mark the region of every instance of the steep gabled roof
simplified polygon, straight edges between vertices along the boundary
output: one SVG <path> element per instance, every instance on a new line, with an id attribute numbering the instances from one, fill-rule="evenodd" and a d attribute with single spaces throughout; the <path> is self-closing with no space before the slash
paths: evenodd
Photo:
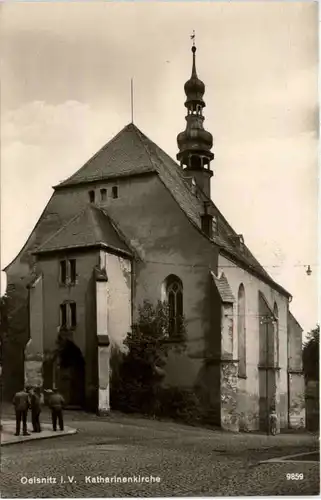
<path id="1" fill-rule="evenodd" d="M 217 221 L 217 232 L 213 236 L 213 240 L 223 253 L 258 276 L 286 296 L 291 295 L 274 281 L 268 274 L 245 245 L 240 246 L 237 242 L 237 234 L 226 220 L 213 202 L 201 190 L 194 194 L 179 165 L 159 147 L 137 128 L 134 124 L 131 123 L 125 127 L 93 156 L 86 164 L 70 177 L 54 188 L 57 189 L 104 180 L 153 172 L 157 174 L 168 190 L 192 223 L 201 231 L 201 215 L 204 211 L 204 202 L 210 205 L 211 210 Z"/>
<path id="2" fill-rule="evenodd" d="M 153 171 L 156 170 L 150 159 L 148 153 L 142 145 L 139 137 L 140 132 L 135 125 L 130 124 L 125 127 L 103 147 L 82 167 L 70 177 L 55 187 L 57 188 L 91 182 L 114 177 L 127 176 Z"/>
<path id="3" fill-rule="evenodd" d="M 115 225 L 105 211 L 102 210 L 91 204 L 90 204 L 64 225 L 40 246 L 36 249 L 35 254 L 40 254 L 78 248 L 84 248 L 101 246 L 127 255 L 132 257 L 132 252 L 127 245 Z"/>

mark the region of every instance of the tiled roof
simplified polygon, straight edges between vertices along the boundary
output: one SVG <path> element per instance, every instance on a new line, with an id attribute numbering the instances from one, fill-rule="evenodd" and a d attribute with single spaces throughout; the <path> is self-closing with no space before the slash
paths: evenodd
<path id="1" fill-rule="evenodd" d="M 216 277 L 215 273 L 211 272 L 214 281 L 223 303 L 234 303 L 235 301 L 233 294 L 227 279 L 223 272 L 220 277 Z"/>
<path id="2" fill-rule="evenodd" d="M 152 171 L 156 171 L 147 152 L 139 139 L 140 132 L 133 124 L 129 124 L 104 146 L 82 167 L 77 172 L 56 187 L 70 186 L 75 184 L 92 182 L 112 177 L 142 173 Z"/>
<path id="3" fill-rule="evenodd" d="M 201 215 L 204 211 L 204 201 L 209 204 L 211 212 L 217 219 L 217 232 L 213 236 L 213 241 L 218 245 L 222 252 L 226 252 L 230 256 L 267 281 L 285 295 L 291 295 L 275 282 L 268 274 L 245 245 L 240 246 L 237 242 L 237 234 L 225 219 L 212 200 L 208 199 L 204 193 L 200 191 L 195 195 L 192 191 L 188 181 L 184 177 L 181 167 L 159 147 L 138 129 L 135 125 L 131 123 L 125 127 L 80 169 L 76 173 L 55 188 L 59 189 L 68 186 L 122 176 L 127 176 L 153 172 L 157 173 L 162 181 L 188 217 L 201 230 Z"/>
<path id="4" fill-rule="evenodd" d="M 120 251 L 128 255 L 132 255 L 131 251 L 120 235 L 119 231 L 106 213 L 102 210 L 90 204 L 56 232 L 39 247 L 38 247 L 34 253 L 39 254 L 74 248 L 82 248 L 96 246 L 100 245 L 113 250 Z"/>

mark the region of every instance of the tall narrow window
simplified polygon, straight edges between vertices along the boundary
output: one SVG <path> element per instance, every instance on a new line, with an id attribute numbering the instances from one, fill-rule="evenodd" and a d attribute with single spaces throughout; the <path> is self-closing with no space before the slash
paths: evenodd
<path id="1" fill-rule="evenodd" d="M 64 259 L 63 261 L 60 261 L 60 283 L 65 284 L 66 284 L 67 274 L 67 263 Z"/>
<path id="2" fill-rule="evenodd" d="M 177 276 L 171 275 L 165 280 L 166 293 L 169 309 L 169 333 L 174 336 L 179 334 L 182 323 L 183 315 L 183 286 L 181 280 Z"/>
<path id="3" fill-rule="evenodd" d="M 70 282 L 71 284 L 75 284 L 76 280 L 76 259 L 70 259 L 69 262 L 69 274 Z"/>
<path id="4" fill-rule="evenodd" d="M 89 194 L 89 199 L 90 203 L 94 203 L 95 201 L 95 192 L 96 191 L 93 190 L 89 191 L 88 196 Z"/>
<path id="5" fill-rule="evenodd" d="M 107 195 L 107 190 L 104 188 L 100 190 L 101 197 L 101 201 L 106 201 Z"/>
<path id="6" fill-rule="evenodd" d="M 273 311 L 274 319 L 274 346 L 275 366 L 279 367 L 279 318 L 278 307 L 276 303 L 275 302 Z"/>
<path id="7" fill-rule="evenodd" d="M 118 198 L 118 186 L 113 186 L 112 189 L 112 196 L 114 199 Z"/>
<path id="8" fill-rule="evenodd" d="M 239 370 L 239 377 L 245 378 L 246 376 L 246 318 L 245 295 L 245 290 L 243 284 L 241 284 L 238 291 L 238 320 L 237 324 L 238 340 L 238 348 Z"/>
<path id="9" fill-rule="evenodd" d="M 60 328 L 64 329 L 67 328 L 67 305 L 68 304 L 64 303 L 60 305 Z"/>
<path id="10" fill-rule="evenodd" d="M 76 303 L 74 302 L 67 302 L 69 301 L 62 303 L 60 306 L 60 329 L 66 329 L 75 328 L 77 324 L 77 318 Z"/>
<path id="11" fill-rule="evenodd" d="M 71 328 L 75 328 L 77 324 L 76 306 L 76 304 L 75 302 L 71 302 L 69 305 L 70 309 L 70 326 Z"/>

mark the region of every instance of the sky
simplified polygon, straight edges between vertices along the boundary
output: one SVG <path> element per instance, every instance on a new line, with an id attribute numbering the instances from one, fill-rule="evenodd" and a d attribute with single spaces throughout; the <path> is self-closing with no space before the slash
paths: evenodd
<path id="1" fill-rule="evenodd" d="M 175 159 L 177 151 L 176 135 L 185 128 L 184 84 L 191 74 L 191 34 L 195 29 L 197 52 L 196 57 L 198 76 L 206 83 L 204 127 L 213 134 L 215 159 L 213 163 L 212 199 L 236 231 L 242 234 L 247 245 L 272 277 L 293 295 L 291 310 L 306 332 L 318 322 L 317 284 L 318 268 L 317 264 L 318 114 L 318 7 L 316 2 L 217 2 L 13 3 L 6 2 L 0 8 L 1 78 L 1 268 L 5 267 L 17 254 L 30 234 L 52 192 L 52 187 L 72 174 L 131 120 L 130 79 L 134 78 L 134 123 L 149 137 Z M 1 293 L 5 291 L 5 274 L 1 274 Z M 311 277 L 306 274 L 306 265 L 311 265 Z"/>

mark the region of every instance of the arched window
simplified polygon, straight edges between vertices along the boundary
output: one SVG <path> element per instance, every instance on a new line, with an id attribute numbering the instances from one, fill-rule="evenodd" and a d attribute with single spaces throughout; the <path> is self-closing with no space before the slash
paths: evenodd
<path id="1" fill-rule="evenodd" d="M 238 340 L 238 348 L 239 370 L 239 377 L 246 378 L 246 319 L 245 296 L 245 290 L 243 284 L 241 284 L 238 291 L 238 320 L 237 324 Z"/>
<path id="2" fill-rule="evenodd" d="M 93 190 L 89 191 L 88 196 L 89 194 L 89 199 L 90 203 L 94 203 L 95 201 L 95 192 L 96 191 Z"/>
<path id="3" fill-rule="evenodd" d="M 277 303 L 275 301 L 273 310 L 274 320 L 274 344 L 275 362 L 275 366 L 279 367 L 279 316 Z"/>
<path id="4" fill-rule="evenodd" d="M 183 315 L 183 286 L 182 282 L 176 275 L 171 275 L 166 278 L 165 282 L 166 298 L 168 302 L 169 310 L 169 331 L 170 335 L 176 335 L 180 333 L 180 329 Z"/>

